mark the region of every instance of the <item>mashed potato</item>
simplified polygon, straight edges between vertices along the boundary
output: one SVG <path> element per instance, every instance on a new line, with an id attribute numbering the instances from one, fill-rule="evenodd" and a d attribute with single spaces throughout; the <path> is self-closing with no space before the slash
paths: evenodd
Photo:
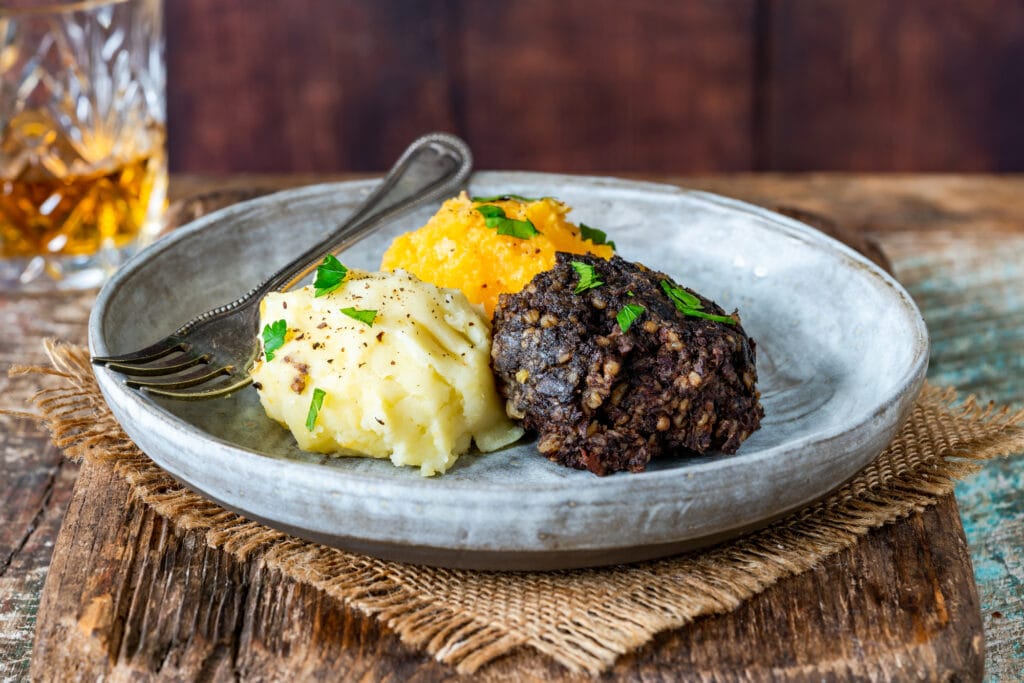
<path id="1" fill-rule="evenodd" d="M 500 293 L 517 293 L 537 274 L 555 267 L 555 252 L 588 253 L 607 259 L 613 255 L 612 246 L 596 244 L 582 237 L 580 228 L 565 219 L 570 207 L 552 198 L 543 198 L 533 201 L 510 199 L 485 203 L 501 208 L 507 218 L 530 222 L 539 233 L 526 238 L 504 235 L 486 225 L 485 218 L 478 210 L 481 205 L 464 194 L 448 200 L 423 228 L 397 237 L 382 258 L 383 270 L 405 269 L 423 280 L 437 285 L 461 290 L 471 302 L 483 304 L 488 315 L 492 314 Z"/>
<path id="2" fill-rule="evenodd" d="M 395 465 L 418 466 L 425 477 L 448 470 L 473 441 L 482 452 L 492 451 L 517 440 L 524 432 L 506 417 L 489 365 L 490 343 L 489 321 L 458 291 L 441 289 L 400 270 L 392 273 L 368 273 L 350 269 L 340 289 L 317 298 L 312 287 L 268 295 L 261 304 L 261 330 L 277 321 L 284 343 L 272 351 L 272 361 L 261 356 L 251 373 L 268 416 L 289 428 L 302 450 L 390 458 Z M 322 393 L 320 410 L 310 411 L 318 390 Z M 361 316 L 362 320 L 347 316 L 342 309 Z"/>

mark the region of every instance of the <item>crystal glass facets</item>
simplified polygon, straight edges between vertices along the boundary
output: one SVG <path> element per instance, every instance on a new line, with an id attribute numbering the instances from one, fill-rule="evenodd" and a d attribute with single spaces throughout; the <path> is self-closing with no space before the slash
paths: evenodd
<path id="1" fill-rule="evenodd" d="M 46 5 L 17 3 L 0 7 L 0 287 L 41 290 L 95 286 L 128 255 L 154 235 L 165 203 L 166 177 L 163 39 L 161 0 L 89 0 Z"/>

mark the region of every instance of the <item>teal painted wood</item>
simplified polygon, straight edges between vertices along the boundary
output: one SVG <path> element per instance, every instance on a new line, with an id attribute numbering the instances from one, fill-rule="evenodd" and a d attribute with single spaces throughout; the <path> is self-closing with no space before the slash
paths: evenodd
<path id="1" fill-rule="evenodd" d="M 1017 407 L 1024 405 L 1024 237 L 1001 235 L 958 237 L 918 233 L 895 235 L 882 240 L 887 253 L 892 257 L 897 275 L 917 301 L 928 324 L 933 344 L 929 379 L 937 384 L 951 385 L 982 399 Z M 956 494 L 971 553 L 983 614 L 987 645 L 986 681 L 1024 681 L 1024 453 L 1010 458 L 987 463 L 982 471 L 957 484 Z"/>

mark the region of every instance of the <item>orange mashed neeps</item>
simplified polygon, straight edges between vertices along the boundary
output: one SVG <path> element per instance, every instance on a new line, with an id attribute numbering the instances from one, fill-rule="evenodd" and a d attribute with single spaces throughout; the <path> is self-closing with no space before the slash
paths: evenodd
<path id="1" fill-rule="evenodd" d="M 552 198 L 524 201 L 512 198 L 489 202 L 473 202 L 464 191 L 460 196 L 447 200 L 425 226 L 396 238 L 383 256 L 381 266 L 383 270 L 403 269 L 430 283 L 461 290 L 471 302 L 483 304 L 488 316 L 492 314 L 501 293 L 514 293 L 522 290 L 535 275 L 555 267 L 555 252 L 590 253 L 608 260 L 613 254 L 612 246 L 596 244 L 582 236 L 578 226 L 565 219 L 570 207 Z M 507 218 L 530 222 L 539 233 L 526 238 L 499 234 L 499 229 L 487 227 L 484 216 L 476 209 L 485 204 L 500 207 Z"/>

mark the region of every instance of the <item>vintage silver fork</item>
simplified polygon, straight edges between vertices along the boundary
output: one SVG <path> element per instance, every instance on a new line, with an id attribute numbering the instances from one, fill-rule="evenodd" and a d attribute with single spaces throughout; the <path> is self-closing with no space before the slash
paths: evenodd
<path id="1" fill-rule="evenodd" d="M 287 290 L 312 272 L 327 254 L 344 250 L 394 217 L 426 201 L 453 194 L 467 181 L 472 165 L 472 156 L 465 142 L 451 134 L 435 133 L 423 136 L 410 145 L 378 186 L 345 223 L 241 298 L 203 313 L 160 341 L 142 349 L 121 355 L 91 358 L 94 363 L 131 377 L 125 383 L 156 395 L 179 399 L 205 399 L 226 395 L 250 384 L 249 371 L 258 354 L 259 302 L 270 292 Z"/>

